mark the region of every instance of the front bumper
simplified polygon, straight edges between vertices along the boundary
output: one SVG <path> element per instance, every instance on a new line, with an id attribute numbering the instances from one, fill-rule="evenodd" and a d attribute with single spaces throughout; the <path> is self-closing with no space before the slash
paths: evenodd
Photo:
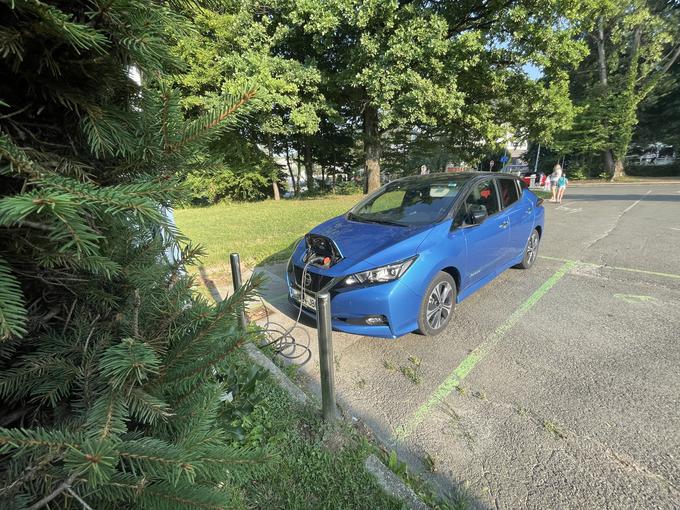
<path id="1" fill-rule="evenodd" d="M 359 335 L 387 338 L 395 338 L 411 332 L 418 328 L 417 320 L 420 303 L 420 298 L 400 279 L 386 283 L 355 287 L 335 288 L 340 279 L 331 281 L 323 290 L 327 290 L 331 297 L 331 306 L 332 328 L 336 330 Z M 299 289 L 299 285 L 293 279 L 291 273 L 287 272 L 286 276 L 288 287 L 289 299 L 294 305 L 299 306 L 299 301 L 293 298 L 294 291 Z M 356 324 L 366 317 L 384 317 L 387 325 Z M 311 307 L 303 306 L 303 312 L 312 318 L 316 318 L 316 312 Z M 306 290 L 305 294 L 316 297 L 314 292 Z"/>

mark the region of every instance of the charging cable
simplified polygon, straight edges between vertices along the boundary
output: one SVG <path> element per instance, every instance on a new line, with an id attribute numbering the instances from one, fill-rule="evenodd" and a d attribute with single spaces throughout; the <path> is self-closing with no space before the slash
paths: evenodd
<path id="1" fill-rule="evenodd" d="M 266 321 L 263 327 L 266 343 L 260 347 L 272 346 L 275 353 L 291 361 L 295 361 L 296 364 L 303 365 L 308 362 L 311 357 L 311 351 L 310 347 L 311 339 L 308 331 L 298 326 L 301 319 L 306 290 L 304 283 L 310 265 L 320 263 L 326 265 L 330 262 L 330 258 L 319 256 L 311 252 L 307 255 L 307 259 L 302 271 L 300 285 L 300 296 L 298 309 L 296 318 L 293 324 L 287 328 L 281 324 L 270 319 L 269 312 L 263 300 L 261 299 L 266 315 Z M 305 343 L 301 343 L 292 333 L 297 330 L 305 334 Z"/>

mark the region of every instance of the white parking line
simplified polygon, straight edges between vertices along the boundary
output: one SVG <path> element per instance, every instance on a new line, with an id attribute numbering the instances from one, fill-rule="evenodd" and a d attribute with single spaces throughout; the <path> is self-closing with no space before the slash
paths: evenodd
<path id="1" fill-rule="evenodd" d="M 639 199 L 629 206 L 623 211 L 622 215 L 626 213 L 639 204 L 641 200 L 645 197 L 641 197 L 643 198 Z M 646 196 L 650 194 L 652 190 L 648 190 L 645 194 L 645 196 Z"/>
<path id="2" fill-rule="evenodd" d="M 566 206 L 560 205 L 554 210 L 562 210 L 567 211 L 567 214 L 571 214 L 578 213 L 582 211 L 582 208 L 571 208 Z"/>
<path id="3" fill-rule="evenodd" d="M 644 199 L 644 197 L 650 194 L 652 190 L 648 190 L 642 197 L 631 204 L 618 215 L 613 224 L 609 229 L 589 243 L 585 248 L 586 250 L 590 248 L 597 243 L 602 240 L 609 236 L 613 230 L 617 227 L 620 221 L 626 213 L 633 209 L 636 206 Z"/>

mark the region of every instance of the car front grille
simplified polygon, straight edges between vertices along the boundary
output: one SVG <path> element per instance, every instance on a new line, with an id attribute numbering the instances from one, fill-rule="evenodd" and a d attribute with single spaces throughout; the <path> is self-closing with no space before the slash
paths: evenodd
<path id="1" fill-rule="evenodd" d="M 304 288 L 313 292 L 318 292 L 328 284 L 333 279 L 332 277 L 319 274 L 308 269 L 306 274 L 309 275 L 308 283 Z M 293 279 L 298 286 L 301 287 L 303 268 L 293 265 L 293 272 Z"/>

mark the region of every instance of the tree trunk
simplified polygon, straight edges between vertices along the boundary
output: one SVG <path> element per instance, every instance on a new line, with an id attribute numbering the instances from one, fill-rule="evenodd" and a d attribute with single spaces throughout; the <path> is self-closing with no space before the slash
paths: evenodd
<path id="1" fill-rule="evenodd" d="M 297 188 L 296 193 L 299 194 L 300 192 L 300 186 L 301 164 L 302 166 L 301 159 L 301 145 L 299 142 L 296 148 L 296 159 L 297 181 Z"/>
<path id="2" fill-rule="evenodd" d="M 291 182 L 293 190 L 292 190 L 294 195 L 297 195 L 298 189 L 296 182 L 295 176 L 293 171 L 290 159 L 289 148 L 288 141 L 286 141 L 286 145 L 285 152 L 287 169 L 291 178 Z"/>
<path id="3" fill-rule="evenodd" d="M 370 193 L 376 190 L 380 187 L 380 170 L 381 144 L 379 128 L 379 113 L 377 107 L 369 104 L 365 106 L 363 118 L 364 149 L 365 157 L 365 167 L 366 179 L 365 192 Z"/>
<path id="4" fill-rule="evenodd" d="M 307 139 L 305 144 L 304 153 L 304 164 L 307 183 L 308 192 L 312 192 L 315 186 L 313 174 L 313 167 L 312 150 L 311 145 Z"/>
<path id="5" fill-rule="evenodd" d="M 270 161 L 275 165 L 275 169 L 272 176 L 272 183 L 274 200 L 279 202 L 280 198 L 280 193 L 278 183 L 278 178 L 279 174 L 278 167 L 274 159 L 273 143 L 272 140 L 271 135 L 268 135 L 268 150 Z"/>
<path id="6" fill-rule="evenodd" d="M 625 170 L 622 159 L 616 158 L 614 158 L 614 164 L 612 176 L 612 181 L 616 180 L 618 178 L 625 176 Z"/>
<path id="7" fill-rule="evenodd" d="M 597 48 L 599 79 L 600 83 L 603 87 L 603 91 L 607 88 L 608 84 L 606 61 L 605 43 L 604 22 L 603 16 L 600 16 L 597 21 L 598 25 L 597 30 L 597 39 L 596 37 Z M 606 173 L 613 176 L 614 174 L 614 158 L 611 150 L 607 149 L 602 154 L 603 166 Z"/>
<path id="8" fill-rule="evenodd" d="M 613 176 L 614 172 L 615 162 L 613 154 L 611 150 L 605 150 L 602 154 L 603 166 L 606 173 Z"/>
<path id="9" fill-rule="evenodd" d="M 606 63 L 605 42 L 604 24 L 604 20 L 601 15 L 598 19 L 598 35 L 597 40 L 598 62 L 599 75 L 601 84 L 606 87 L 608 83 Z"/>

